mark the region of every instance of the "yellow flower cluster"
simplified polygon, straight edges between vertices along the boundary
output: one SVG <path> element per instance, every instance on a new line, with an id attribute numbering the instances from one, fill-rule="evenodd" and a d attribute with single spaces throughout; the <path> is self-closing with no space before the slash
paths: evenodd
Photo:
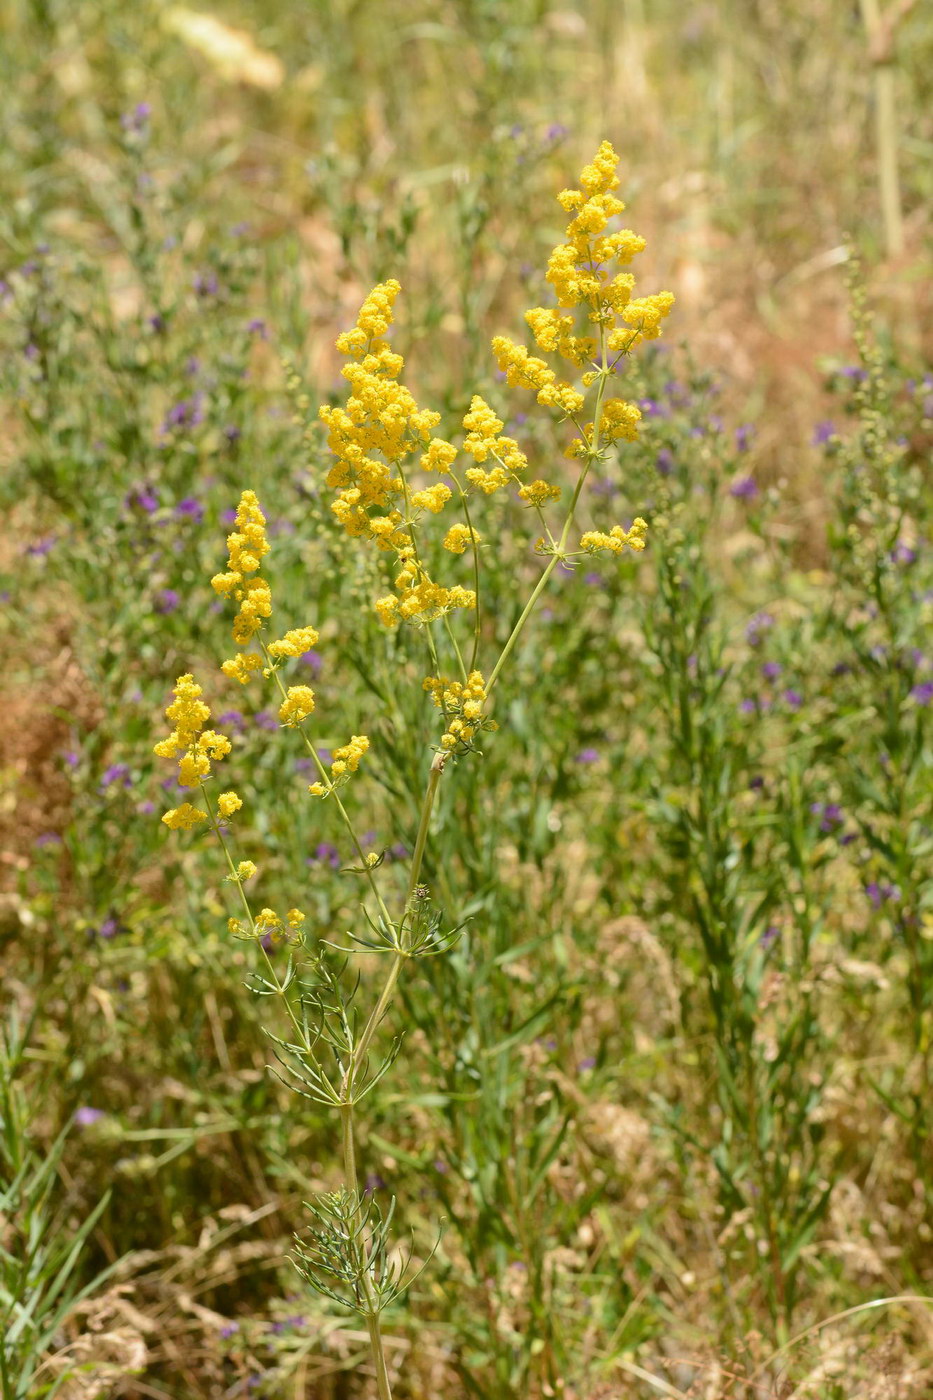
<path id="1" fill-rule="evenodd" d="M 506 374 L 507 383 L 511 386 L 528 388 L 536 391 L 537 401 L 542 405 L 559 409 L 563 416 L 569 417 L 579 412 L 584 403 L 584 396 L 565 381 L 559 381 L 554 371 L 542 359 L 530 355 L 527 349 L 502 336 L 496 336 L 492 342 L 492 347 L 499 369 Z"/>
<path id="2" fill-rule="evenodd" d="M 363 755 L 369 750 L 370 742 L 366 735 L 353 735 L 347 745 L 339 747 L 334 751 L 330 765 L 331 779 L 330 787 L 320 782 L 309 785 L 308 792 L 315 796 L 323 796 L 341 780 L 345 780 L 351 773 L 356 772 Z"/>
<path id="3" fill-rule="evenodd" d="M 259 913 L 253 922 L 255 934 L 261 939 L 268 938 L 273 944 L 290 935 L 298 934 L 307 916 L 298 908 L 289 909 L 284 919 L 274 910 L 265 906 Z M 241 921 L 236 919 L 229 919 L 228 928 L 231 933 L 245 936 L 245 930 Z"/>
<path id="4" fill-rule="evenodd" d="M 476 460 L 477 466 L 466 470 L 465 477 L 472 487 L 487 495 L 493 494 L 514 479 L 520 479 L 528 464 L 527 459 L 513 439 L 502 435 L 503 423 L 480 395 L 473 395 L 469 411 L 462 420 L 467 433 L 462 450 Z M 484 469 L 481 464 L 486 462 L 491 456 L 497 464 L 490 470 Z"/>
<path id="5" fill-rule="evenodd" d="M 455 608 L 474 609 L 476 602 L 475 592 L 458 585 L 448 588 L 431 580 L 411 545 L 399 548 L 398 556 L 401 567 L 394 581 L 399 595 L 387 594 L 375 600 L 374 607 L 382 623 L 392 628 L 402 621 L 430 621 Z"/>
<path id="6" fill-rule="evenodd" d="M 487 696 L 485 680 L 481 672 L 475 670 L 470 672 L 465 683 L 438 677 L 426 677 L 423 683 L 424 690 L 430 693 L 434 704 L 448 719 L 447 729 L 440 741 L 441 749 L 448 753 L 465 752 L 478 729 L 493 729 L 497 727 L 494 722 L 483 718 L 483 707 Z"/>
<path id="7" fill-rule="evenodd" d="M 210 582 L 217 593 L 225 597 L 233 596 L 240 604 L 233 628 L 234 641 L 245 646 L 262 626 L 262 620 L 271 616 L 271 592 L 265 579 L 250 576 L 257 574 L 263 557 L 269 550 L 265 529 L 265 519 L 254 491 L 243 491 L 236 515 L 236 530 L 229 535 L 227 541 L 229 553 L 227 571 L 214 576 Z"/>
<path id="8" fill-rule="evenodd" d="M 307 626 L 288 631 L 282 639 L 274 641 L 268 646 L 269 655 L 275 658 L 296 658 L 311 650 L 318 643 L 319 635 L 315 628 Z"/>
<path id="9" fill-rule="evenodd" d="M 201 698 L 202 690 L 189 672 L 177 679 L 173 692 L 173 699 L 165 714 L 174 727 L 168 737 L 156 743 L 153 751 L 158 756 L 171 759 L 180 754 L 178 780 L 181 787 L 192 787 L 202 782 L 211 773 L 211 761 L 219 762 L 231 752 L 231 744 L 228 738 L 204 727 L 210 717 L 210 709 Z M 207 814 L 187 802 L 163 815 L 162 821 L 172 829 L 188 829 L 207 819 Z M 233 792 L 222 795 L 221 804 L 225 802 L 229 810 L 221 812 L 226 816 L 243 804 Z M 230 807 L 230 802 L 235 800 L 235 806 Z"/>
<path id="10" fill-rule="evenodd" d="M 463 554 L 469 545 L 478 543 L 482 538 L 479 533 L 463 523 L 457 523 L 449 528 L 443 540 L 443 547 L 452 553 Z"/>
<path id="11" fill-rule="evenodd" d="M 637 516 L 628 532 L 618 525 L 613 526 L 609 533 L 598 531 L 587 531 L 581 536 L 580 545 L 583 550 L 590 553 L 608 552 L 621 554 L 626 547 L 637 552 L 645 549 L 647 525 L 643 518 Z"/>
<path id="12" fill-rule="evenodd" d="M 608 222 L 625 209 L 616 195 L 618 158 L 610 143 L 603 141 L 593 161 L 581 172 L 579 189 L 562 190 L 557 200 L 571 217 L 565 241 L 553 249 L 545 275 L 556 293 L 558 308 L 534 307 L 525 316 L 539 351 L 557 354 L 576 367 L 593 366 L 583 376 L 584 388 L 615 368 L 615 362 L 597 363 L 597 340 L 593 335 L 576 335 L 575 317 L 566 311 L 585 306 L 590 322 L 600 327 L 606 352 L 616 361 L 641 342 L 661 335 L 660 323 L 670 312 L 674 298 L 668 291 L 633 300 L 635 280 L 631 272 L 621 271 L 645 247 L 645 239 L 629 230 L 607 233 Z M 492 341 L 494 355 L 509 384 L 534 390 L 540 403 L 557 408 L 566 417 L 576 418 L 583 406 L 583 396 L 557 376 L 542 359 L 502 336 Z M 641 416 L 636 405 L 615 398 L 602 404 L 599 449 L 617 440 L 635 441 Z M 567 456 L 588 456 L 594 451 L 592 423 L 567 449 Z M 538 505 L 548 498 L 544 483 L 533 483 L 524 499 Z"/>
<path id="13" fill-rule="evenodd" d="M 639 424 L 642 417 L 641 411 L 636 404 L 621 399 L 615 398 L 603 401 L 601 418 L 601 446 L 606 446 L 616 441 L 622 440 L 632 442 L 638 439 Z M 572 458 L 586 456 L 591 450 L 593 439 L 594 424 L 590 422 L 584 427 L 584 437 L 573 440 L 565 451 L 565 456 Z"/>
<path id="14" fill-rule="evenodd" d="M 461 587 L 445 588 L 432 580 L 416 556 L 413 533 L 421 513 L 439 514 L 453 496 L 446 482 L 410 492 L 404 473 L 406 464 L 427 472 L 448 473 L 458 453 L 452 444 L 431 434 L 441 419 L 437 412 L 420 409 L 410 392 L 398 381 L 405 362 L 382 340 L 393 320 L 393 307 L 401 285 L 393 278 L 374 289 L 362 306 L 354 328 L 338 336 L 337 348 L 352 358 L 341 372 L 351 388 L 345 407 L 321 406 L 320 418 L 328 430 L 327 442 L 336 459 L 328 474 L 326 483 L 338 493 L 331 510 L 350 536 L 372 539 L 380 550 L 396 552 L 401 567 L 395 582 L 397 593 L 376 600 L 375 609 L 382 622 L 390 628 L 402 621 L 429 621 L 453 609 L 475 609 L 475 592 Z"/>
<path id="15" fill-rule="evenodd" d="M 279 719 L 284 726 L 291 727 L 296 727 L 312 714 L 315 708 L 314 692 L 310 687 L 302 685 L 289 687 L 286 693 L 286 697 L 279 709 Z"/>

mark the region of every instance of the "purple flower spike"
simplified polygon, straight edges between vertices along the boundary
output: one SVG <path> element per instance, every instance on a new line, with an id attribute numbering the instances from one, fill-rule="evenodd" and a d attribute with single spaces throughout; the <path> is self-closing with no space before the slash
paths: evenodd
<path id="1" fill-rule="evenodd" d="M 235 1335 L 239 1330 L 239 1325 L 235 1322 L 230 1322 L 221 1327 L 219 1334 L 221 1338 L 228 1339 Z"/>
<path id="2" fill-rule="evenodd" d="M 127 788 L 131 786 L 130 770 L 126 763 L 116 763 L 107 767 L 101 777 L 99 788 L 102 791 L 114 784 L 118 783 Z"/>
<path id="3" fill-rule="evenodd" d="M 254 721 L 258 727 L 268 731 L 276 731 L 279 727 L 278 720 L 271 710 L 265 709 L 257 713 L 254 717 Z"/>
<path id="4" fill-rule="evenodd" d="M 675 461 L 673 452 L 669 448 L 665 447 L 658 451 L 655 463 L 656 470 L 661 475 L 666 477 L 672 474 L 675 466 Z"/>

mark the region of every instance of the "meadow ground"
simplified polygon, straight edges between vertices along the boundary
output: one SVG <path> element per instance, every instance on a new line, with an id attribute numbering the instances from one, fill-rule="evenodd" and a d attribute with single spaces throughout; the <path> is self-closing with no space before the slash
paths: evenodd
<path id="1" fill-rule="evenodd" d="M 583 1400 L 925 1400 L 933 1394 L 933 560 L 930 196 L 933 185 L 933 16 L 923 4 L 672 0 L 215 0 L 208 10 L 139 0 L 13 0 L 0 10 L 0 581 L 5 720 L 0 731 L 0 1397 L 64 1396 Z"/>

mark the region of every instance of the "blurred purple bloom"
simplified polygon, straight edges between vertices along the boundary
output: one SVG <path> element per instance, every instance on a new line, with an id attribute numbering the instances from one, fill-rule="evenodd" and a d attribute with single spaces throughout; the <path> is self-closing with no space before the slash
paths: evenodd
<path id="1" fill-rule="evenodd" d="M 601 497 L 609 498 L 615 495 L 619 489 L 614 483 L 607 479 L 603 478 L 592 478 L 589 483 L 589 489 L 592 494 Z"/>
<path id="2" fill-rule="evenodd" d="M 881 907 L 882 903 L 890 901 L 895 902 L 901 898 L 901 888 L 895 884 L 872 882 L 865 887 L 865 892 L 873 906 L 877 909 Z"/>
<path id="3" fill-rule="evenodd" d="M 208 270 L 196 275 L 193 285 L 196 295 L 200 297 L 208 297 L 217 295 L 219 288 L 219 283 L 214 270 Z"/>
<path id="4" fill-rule="evenodd" d="M 912 699 L 917 703 L 924 706 L 928 706 L 933 699 L 933 682 L 928 681 L 913 687 L 910 693 Z"/>
<path id="5" fill-rule="evenodd" d="M 730 488 L 730 495 L 738 499 L 754 499 L 759 493 L 759 489 L 753 478 L 749 476 L 745 476 L 736 480 Z"/>
<path id="6" fill-rule="evenodd" d="M 148 323 L 150 327 L 154 332 L 159 333 L 163 332 L 166 328 L 166 324 L 165 320 L 161 314 L 155 313 L 148 318 Z"/>
<path id="7" fill-rule="evenodd" d="M 763 775 L 754 775 L 749 782 L 749 789 L 755 791 L 764 789 L 765 781 Z"/>
<path id="8" fill-rule="evenodd" d="M 176 516 L 190 519 L 196 524 L 202 523 L 204 516 L 204 506 L 194 497 L 189 496 L 184 498 L 176 504 L 175 511 Z"/>
<path id="9" fill-rule="evenodd" d="M 220 1330 L 219 1334 L 222 1339 L 228 1339 L 235 1335 L 239 1330 L 239 1324 L 235 1322 L 227 1322 Z"/>
<path id="10" fill-rule="evenodd" d="M 794 689 L 787 689 L 782 693 L 782 698 L 789 707 L 796 710 L 802 707 L 804 699 L 800 692 Z"/>
<path id="11" fill-rule="evenodd" d="M 811 441 L 812 446 L 819 446 L 823 445 L 831 439 L 835 434 L 835 426 L 833 422 L 829 420 L 824 420 L 816 423 Z"/>
<path id="12" fill-rule="evenodd" d="M 898 542 L 891 552 L 891 561 L 898 564 L 907 565 L 916 562 L 917 554 L 915 550 L 903 542 Z"/>
<path id="13" fill-rule="evenodd" d="M 753 714 L 757 712 L 758 708 L 758 702 L 753 698 L 745 698 L 740 702 L 739 707 L 740 712 L 746 714 Z"/>
<path id="14" fill-rule="evenodd" d="M 242 436 L 242 431 L 237 425 L 228 425 L 223 430 L 224 436 L 230 445 L 234 445 Z"/>
<path id="15" fill-rule="evenodd" d="M 378 1173 L 369 1173 L 366 1178 L 364 1189 L 364 1195 L 369 1195 L 378 1190 L 385 1189 L 387 1184 L 384 1178 Z"/>
<path id="16" fill-rule="evenodd" d="M 748 450 L 755 434 L 755 425 L 748 423 L 737 426 L 735 430 L 735 438 L 736 448 L 739 453 L 743 453 Z"/>
<path id="17" fill-rule="evenodd" d="M 125 113 L 120 118 L 121 126 L 125 131 L 139 133 L 144 130 L 151 115 L 151 105 L 145 101 L 137 104 L 131 112 Z"/>
<path id="18" fill-rule="evenodd" d="M 646 398 L 638 401 L 638 405 L 642 412 L 643 417 L 648 419 L 657 418 L 665 418 L 670 416 L 670 412 L 668 408 L 654 399 Z"/>
<path id="19" fill-rule="evenodd" d="M 246 722 L 243 713 L 239 710 L 234 708 L 225 711 L 218 715 L 218 724 L 223 728 L 231 728 L 239 732 L 244 730 Z"/>
<path id="20" fill-rule="evenodd" d="M 591 764 L 599 761 L 600 757 L 599 751 L 593 747 L 586 747 L 577 754 L 575 760 L 579 764 Z"/>
<path id="21" fill-rule="evenodd" d="M 28 546 L 25 551 L 28 556 L 35 557 L 44 557 L 50 553 L 56 542 L 57 537 L 53 534 L 45 537 L 41 540 Z"/>
<path id="22" fill-rule="evenodd" d="M 65 763 L 72 768 L 77 767 L 80 762 L 80 755 L 77 751 L 71 750 L 65 752 L 62 756 Z"/>
<path id="23" fill-rule="evenodd" d="M 770 948 L 780 935 L 780 930 L 778 926 L 773 925 L 766 928 L 761 935 L 759 939 L 759 945 L 762 950 L 766 951 Z"/>
<path id="24" fill-rule="evenodd" d="M 119 920 L 115 917 L 111 915 L 102 922 L 98 930 L 99 936 L 107 940 L 111 939 L 117 935 L 121 930 L 121 926 Z"/>
<path id="25" fill-rule="evenodd" d="M 669 448 L 665 447 L 660 449 L 656 457 L 655 466 L 659 474 L 663 476 L 668 476 L 673 472 L 675 464 L 673 452 Z"/>
<path id="26" fill-rule="evenodd" d="M 781 674 L 783 669 L 780 663 L 773 661 L 769 661 L 762 664 L 761 668 L 761 673 L 767 680 L 776 680 Z"/>
<path id="27" fill-rule="evenodd" d="M 583 1059 L 579 1062 L 577 1067 L 579 1072 L 585 1072 L 594 1069 L 597 1062 L 595 1057 L 589 1056 Z"/>
<path id="28" fill-rule="evenodd" d="M 254 721 L 258 727 L 268 731 L 276 731 L 279 727 L 278 720 L 271 710 L 264 709 L 254 714 Z"/>
<path id="29" fill-rule="evenodd" d="M 75 1111 L 73 1120 L 76 1125 L 82 1127 L 90 1126 L 97 1122 L 106 1115 L 104 1111 L 90 1106 L 82 1106 Z"/>
<path id="30" fill-rule="evenodd" d="M 820 817 L 819 828 L 822 833 L 827 834 L 837 830 L 842 824 L 844 819 L 841 806 L 836 803 L 823 804 L 819 803 L 812 803 L 810 809 L 811 813 Z"/>
<path id="31" fill-rule="evenodd" d="M 233 508 L 228 508 L 221 513 L 220 519 L 222 524 L 227 525 L 233 525 L 236 521 L 236 510 Z"/>
<path id="32" fill-rule="evenodd" d="M 762 639 L 762 635 L 773 627 L 775 619 L 772 615 L 766 612 L 762 612 L 755 615 L 746 626 L 746 639 L 750 645 L 754 647 L 759 645 Z"/>
<path id="33" fill-rule="evenodd" d="M 155 604 L 156 611 L 162 614 L 168 614 L 176 610 L 180 603 L 180 594 L 174 589 L 169 588 L 158 591 Z"/>
<path id="34" fill-rule="evenodd" d="M 145 485 L 131 490 L 124 499 L 124 509 L 130 509 L 137 507 L 150 514 L 157 510 L 159 505 L 159 497 L 151 486 Z"/>
<path id="35" fill-rule="evenodd" d="M 247 326 L 248 332 L 256 335 L 265 341 L 268 337 L 266 322 L 261 318 L 255 318 L 250 320 Z"/>
<path id="36" fill-rule="evenodd" d="M 605 583 L 602 575 L 594 571 L 589 571 L 584 577 L 584 582 L 591 587 L 603 587 Z"/>
<path id="37" fill-rule="evenodd" d="M 550 142 L 556 142 L 561 140 L 569 135 L 569 128 L 561 123 L 554 123 L 547 128 L 546 135 L 546 139 Z"/>
<path id="38" fill-rule="evenodd" d="M 317 749 L 317 755 L 322 764 L 329 765 L 332 761 L 332 754 L 329 749 L 322 747 Z"/>
<path id="39" fill-rule="evenodd" d="M 126 788 L 131 786 L 130 768 L 126 763 L 116 763 L 107 767 L 102 775 L 99 786 L 100 792 L 115 783 L 119 783 Z"/>
<path id="40" fill-rule="evenodd" d="M 312 759 L 305 757 L 301 757 L 296 760 L 294 766 L 296 772 L 301 773 L 307 773 L 315 770 L 315 765 Z"/>
<path id="41" fill-rule="evenodd" d="M 317 845 L 313 855 L 308 857 L 306 863 L 310 865 L 317 864 L 326 864 L 335 869 L 339 867 L 341 863 L 339 851 L 332 843 L 322 842 Z"/>
<path id="42" fill-rule="evenodd" d="M 57 832 L 45 832 L 37 836 L 34 842 L 35 847 L 41 849 L 53 845 L 60 845 L 62 842 L 62 838 Z"/>
<path id="43" fill-rule="evenodd" d="M 196 376 L 200 372 L 201 364 L 199 357 L 193 355 L 188 358 L 185 367 L 185 372 L 187 376 L 192 377 Z"/>
<path id="44" fill-rule="evenodd" d="M 205 419 L 202 406 L 203 396 L 199 390 L 189 399 L 180 401 L 170 408 L 162 424 L 161 431 L 163 435 L 176 428 L 195 427 Z"/>
<path id="45" fill-rule="evenodd" d="M 154 813 L 156 809 L 155 804 L 153 801 L 147 799 L 139 803 L 136 809 L 139 814 L 144 815 L 150 815 Z"/>
<path id="46" fill-rule="evenodd" d="M 300 655 L 299 661 L 311 670 L 314 675 L 318 675 L 321 669 L 323 662 L 319 652 L 311 648 Z"/>
<path id="47" fill-rule="evenodd" d="M 845 366 L 838 370 L 839 375 L 854 382 L 861 382 L 867 378 L 867 372 L 862 366 Z"/>
<path id="48" fill-rule="evenodd" d="M 410 853 L 407 847 L 401 842 L 397 842 L 388 848 L 386 855 L 388 860 L 404 860 L 408 858 Z"/>

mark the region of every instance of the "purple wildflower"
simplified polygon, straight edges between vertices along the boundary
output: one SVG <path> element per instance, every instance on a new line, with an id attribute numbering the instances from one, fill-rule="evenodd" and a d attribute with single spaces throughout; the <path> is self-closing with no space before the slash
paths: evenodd
<path id="1" fill-rule="evenodd" d="M 155 490 L 151 486 L 146 485 L 132 489 L 124 498 L 124 508 L 128 510 L 137 507 L 148 514 L 155 512 L 159 506 L 159 499 Z"/>
<path id="2" fill-rule="evenodd" d="M 907 565 L 914 563 L 917 557 L 916 551 L 905 543 L 899 541 L 894 547 L 890 556 L 893 563 Z"/>
<path id="3" fill-rule="evenodd" d="M 913 687 L 910 693 L 911 698 L 919 705 L 928 706 L 933 699 L 933 682 L 927 681 Z"/>
<path id="4" fill-rule="evenodd" d="M 219 291 L 219 283 L 216 274 L 212 269 L 205 272 L 197 273 L 193 284 L 195 293 L 199 297 L 205 297 L 216 296 Z"/>
<path id="5" fill-rule="evenodd" d="M 775 661 L 769 661 L 762 664 L 761 668 L 761 674 L 768 680 L 776 680 L 781 674 L 783 669 L 781 664 Z"/>
<path id="6" fill-rule="evenodd" d="M 753 698 L 744 698 L 739 705 L 740 712 L 744 714 L 753 714 L 757 712 L 758 708 L 758 701 Z"/>
<path id="7" fill-rule="evenodd" d="M 180 595 L 175 589 L 168 588 L 160 590 L 156 597 L 155 607 L 157 612 L 164 614 L 169 614 L 176 610 L 180 603 Z"/>
<path id="8" fill-rule="evenodd" d="M 861 366 L 845 366 L 838 369 L 838 374 L 842 377 L 854 382 L 859 382 L 864 381 L 867 377 L 867 371 Z"/>
<path id="9" fill-rule="evenodd" d="M 296 772 L 301 773 L 307 773 L 315 770 L 315 765 L 312 759 L 305 757 L 300 757 L 295 762 L 294 767 Z"/>
<path id="10" fill-rule="evenodd" d="M 736 450 L 740 453 L 746 452 L 749 448 L 755 434 L 755 425 L 748 423 L 736 426 L 735 435 Z"/>
<path id="11" fill-rule="evenodd" d="M 161 314 L 155 313 L 148 318 L 148 323 L 153 332 L 157 333 L 162 333 L 166 328 L 166 323 L 164 318 Z"/>
<path id="12" fill-rule="evenodd" d="M 822 833 L 829 834 L 837 830 L 842 825 L 844 820 L 841 806 L 836 803 L 812 803 L 810 809 L 811 813 L 819 817 L 819 828 Z"/>
<path id="13" fill-rule="evenodd" d="M 102 775 L 98 790 L 103 791 L 117 782 L 126 788 L 131 786 L 130 768 L 126 763 L 116 763 L 107 767 Z"/>
<path id="14" fill-rule="evenodd" d="M 591 764 L 599 761 L 600 757 L 599 751 L 593 747 L 586 747 L 577 754 L 575 760 L 579 764 Z"/>
<path id="15" fill-rule="evenodd" d="M 822 420 L 815 425 L 811 441 L 812 446 L 820 446 L 825 444 L 834 436 L 836 432 L 834 423 L 829 420 Z"/>
<path id="16" fill-rule="evenodd" d="M 660 449 L 656 457 L 655 466 L 658 473 L 663 476 L 668 476 L 673 472 L 675 464 L 673 452 L 669 448 L 665 447 Z"/>
<path id="17" fill-rule="evenodd" d="M 262 318 L 254 318 L 249 321 L 247 328 L 248 332 L 255 335 L 264 340 L 268 339 L 268 335 L 266 323 Z"/>
<path id="18" fill-rule="evenodd" d="M 120 118 L 122 128 L 129 133 L 140 133 L 144 131 L 151 115 L 151 105 L 145 101 L 137 104 L 131 112 L 125 113 Z"/>
<path id="19" fill-rule="evenodd" d="M 804 702 L 804 698 L 800 692 L 792 688 L 784 691 L 782 695 L 782 699 L 789 708 L 796 710 L 801 708 Z"/>
<path id="20" fill-rule="evenodd" d="M 748 785 L 750 790 L 754 791 L 758 791 L 763 789 L 765 785 L 765 781 L 763 775 L 754 775 L 750 780 Z"/>
<path id="21" fill-rule="evenodd" d="M 778 926 L 772 925 L 764 930 L 759 939 L 759 945 L 762 951 L 766 951 L 770 948 L 780 935 L 780 930 Z"/>
<path id="22" fill-rule="evenodd" d="M 120 922 L 115 916 L 111 915 L 106 918 L 101 924 L 98 930 L 98 935 L 105 940 L 109 940 L 115 937 L 121 930 L 121 926 Z"/>
<path id="23" fill-rule="evenodd" d="M 737 479 L 730 488 L 730 495 L 737 499 L 744 499 L 749 500 L 755 498 L 759 493 L 759 489 L 752 476 L 746 476 Z"/>
<path id="24" fill-rule="evenodd" d="M 590 571 L 584 575 L 584 582 L 591 587 L 603 587 L 605 583 L 602 575 L 594 571 Z"/>
<path id="25" fill-rule="evenodd" d="M 223 525 L 233 525 L 236 521 L 236 517 L 237 511 L 233 508 L 228 508 L 221 513 L 220 520 Z"/>
<path id="26" fill-rule="evenodd" d="M 308 857 L 306 863 L 310 865 L 317 864 L 326 864 L 335 869 L 339 867 L 341 863 L 339 851 L 333 844 L 326 842 L 321 842 L 316 847 L 313 855 Z"/>
<path id="27" fill-rule="evenodd" d="M 314 675 L 319 675 L 323 663 L 322 658 L 317 650 L 311 649 L 300 655 L 299 660 L 302 664 L 309 668 Z"/>
<path id="28" fill-rule="evenodd" d="M 230 709 L 221 713 L 218 717 L 218 723 L 223 729 L 231 728 L 239 732 L 243 731 L 245 727 L 245 718 L 242 712 L 237 709 Z"/>
<path id="29" fill-rule="evenodd" d="M 223 1339 L 228 1339 L 235 1335 L 239 1330 L 239 1324 L 235 1322 L 227 1322 L 220 1330 L 219 1336 Z"/>
<path id="30" fill-rule="evenodd" d="M 76 1125 L 80 1127 L 86 1127 L 91 1126 L 105 1116 L 105 1112 L 97 1108 L 89 1106 L 82 1106 L 75 1111 L 73 1120 Z"/>
<path id="31" fill-rule="evenodd" d="M 224 436 L 229 444 L 232 445 L 239 441 L 242 436 L 242 429 L 235 425 L 228 425 L 223 430 Z"/>
<path id="32" fill-rule="evenodd" d="M 136 811 L 141 815 L 150 815 L 154 813 L 156 809 L 155 804 L 152 800 L 147 799 L 137 804 Z"/>
<path id="33" fill-rule="evenodd" d="M 372 1194 L 377 1190 L 385 1189 L 387 1184 L 384 1178 L 378 1173 L 369 1173 L 366 1178 L 364 1189 L 364 1195 L 368 1195 Z"/>
<path id="34" fill-rule="evenodd" d="M 585 1072 L 594 1069 L 597 1062 L 595 1057 L 589 1056 L 583 1059 L 579 1062 L 577 1067 L 579 1072 Z"/>
<path id="35" fill-rule="evenodd" d="M 557 142 L 566 138 L 569 134 L 569 128 L 565 125 L 561 123 L 554 123 L 547 128 L 546 135 L 546 140 L 550 142 Z"/>
<path id="36" fill-rule="evenodd" d="M 200 524 L 204 517 L 204 507 L 195 497 L 189 496 L 184 498 L 176 504 L 175 512 L 177 516 L 192 520 L 196 524 Z"/>
<path id="37" fill-rule="evenodd" d="M 762 635 L 772 628 L 775 620 L 773 616 L 765 611 L 755 615 L 746 626 L 746 639 L 750 646 L 755 647 L 759 645 L 762 639 Z"/>
<path id="38" fill-rule="evenodd" d="M 264 709 L 254 714 L 254 721 L 258 727 L 268 731 L 276 731 L 279 727 L 278 720 L 271 710 Z"/>
<path id="39" fill-rule="evenodd" d="M 57 537 L 54 535 L 50 535 L 26 547 L 25 553 L 31 557 L 44 557 L 50 553 L 56 543 Z"/>
<path id="40" fill-rule="evenodd" d="M 37 836 L 34 842 L 34 846 L 40 849 L 54 845 L 60 845 L 62 842 L 62 837 L 57 832 L 45 832 Z"/>

